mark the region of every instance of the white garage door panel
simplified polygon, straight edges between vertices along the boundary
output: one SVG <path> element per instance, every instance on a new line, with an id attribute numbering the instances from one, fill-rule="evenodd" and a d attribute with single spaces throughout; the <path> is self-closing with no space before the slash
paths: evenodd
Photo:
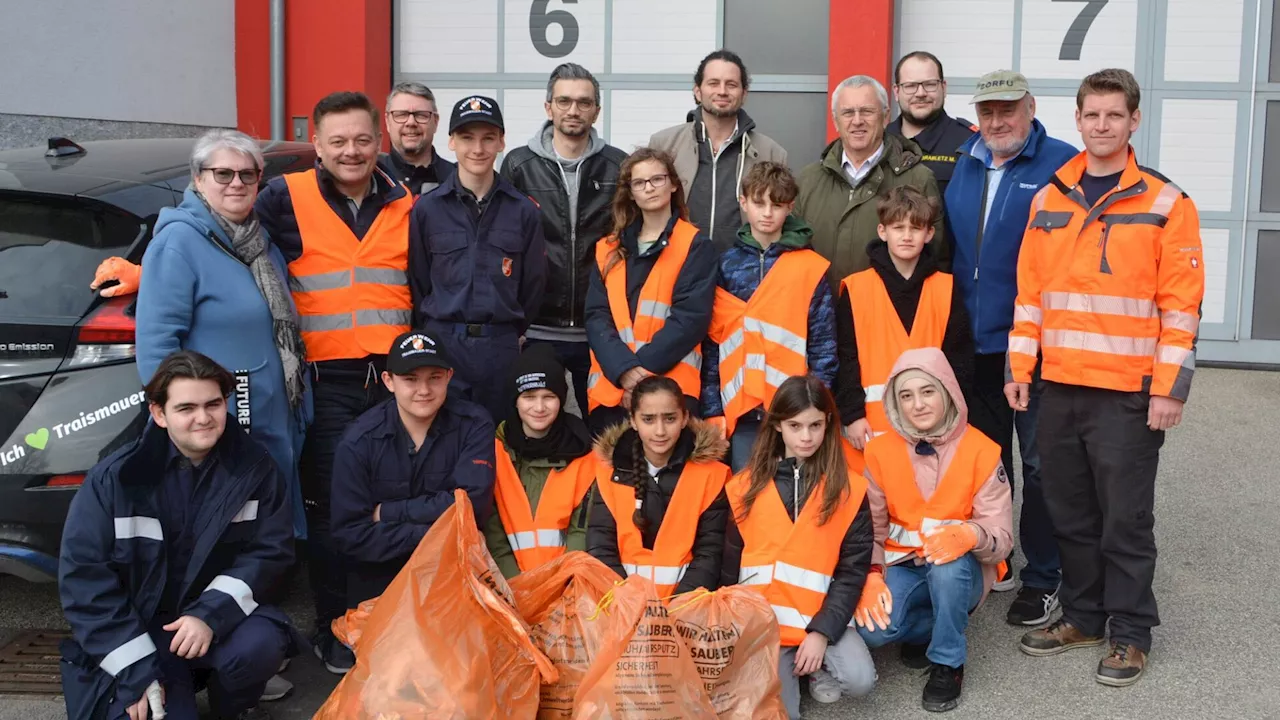
<path id="1" fill-rule="evenodd" d="M 498 35 L 498 19 L 497 0 L 468 0 L 464 3 L 456 0 L 401 0 L 396 24 L 399 34 L 399 73 L 497 73 Z"/>
<path id="2" fill-rule="evenodd" d="M 1234 172 L 1236 161 L 1236 116 L 1238 103 L 1234 100 L 1167 99 L 1162 102 L 1161 132 L 1158 170 L 1184 190 L 1194 200 L 1199 211 L 1230 211 L 1232 206 Z"/>
<path id="3" fill-rule="evenodd" d="M 1218 228 L 1201 228 L 1201 237 L 1205 261 L 1205 293 L 1202 303 L 1202 323 L 1211 324 L 1220 324 L 1225 321 L 1228 280 L 1229 251 L 1230 230 Z"/>
<path id="4" fill-rule="evenodd" d="M 549 73 L 558 65 L 565 62 L 575 62 L 595 72 L 603 71 L 605 47 L 605 3 L 597 1 L 577 2 L 570 3 L 563 0 L 506 0 L 505 15 L 504 71 L 526 73 L 539 72 Z"/>
<path id="5" fill-rule="evenodd" d="M 453 106 L 459 101 L 471 95 L 481 95 L 489 97 L 496 97 L 496 91 L 492 88 L 432 88 L 441 116 L 439 127 L 433 144 L 436 151 L 443 157 L 451 161 L 456 159 L 454 152 L 448 148 L 448 125 Z M 515 139 L 508 135 L 507 142 L 524 142 L 524 140 Z M 506 107 L 502 106 L 504 113 L 504 125 Z"/>
<path id="6" fill-rule="evenodd" d="M 1075 123 L 1075 97 L 1053 96 L 1036 96 L 1037 107 L 1036 116 L 1044 126 L 1048 135 L 1067 143 L 1078 149 L 1082 149 L 1082 142 Z"/>
<path id="7" fill-rule="evenodd" d="M 646 146 L 653 133 L 684 121 L 685 114 L 693 107 L 690 91 L 649 91 L 615 90 L 612 94 L 611 110 L 612 114 L 610 143 L 629 153 L 637 147 Z"/>
<path id="8" fill-rule="evenodd" d="M 1021 59 L 1020 71 L 1029 78 L 1049 78 L 1078 79 L 1096 70 L 1109 67 L 1134 69 L 1137 35 L 1138 0 L 1110 0 L 1106 2 L 1071 2 L 1059 0 L 1023 0 Z M 1071 31 L 1073 26 L 1084 29 L 1083 18 L 1099 10 L 1082 38 Z M 1074 59 L 1076 49 L 1080 55 Z"/>
<path id="9" fill-rule="evenodd" d="M 952 118 L 961 118 L 969 121 L 970 123 L 977 124 L 977 112 L 974 106 L 969 103 L 973 94 L 963 94 L 948 92 L 947 96 L 944 102 L 944 109 Z"/>
<path id="10" fill-rule="evenodd" d="M 1238 82 L 1240 73 L 1240 57 L 1242 40 L 1243 0 L 1168 0 L 1164 79 L 1168 81 L 1199 82 Z"/>
<path id="11" fill-rule="evenodd" d="M 716 0 L 616 0 L 613 5 L 612 40 L 612 72 L 629 74 L 688 74 L 691 88 L 694 69 L 705 55 L 716 49 Z M 749 49 L 741 49 L 750 68 Z"/>
<path id="12" fill-rule="evenodd" d="M 901 0 L 900 5 L 899 56 L 918 50 L 930 51 L 941 60 L 947 77 L 977 77 L 997 69 L 1012 68 L 1013 48 L 1014 0 Z"/>

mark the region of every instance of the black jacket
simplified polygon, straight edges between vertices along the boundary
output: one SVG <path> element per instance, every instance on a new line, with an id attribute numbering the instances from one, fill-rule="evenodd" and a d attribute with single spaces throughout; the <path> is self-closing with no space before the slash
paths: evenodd
<path id="1" fill-rule="evenodd" d="M 863 389 L 850 297 L 842 284 L 836 312 L 837 348 L 839 363 L 836 387 L 836 397 L 842 423 L 847 425 L 865 416 L 865 393 Z M 923 282 L 938 270 L 936 262 L 928 252 L 922 253 L 915 271 L 910 279 L 904 279 L 894 266 L 885 241 L 877 239 L 870 243 L 867 250 L 871 265 L 883 281 L 891 301 L 906 332 L 910 333 L 921 296 Z M 950 312 L 941 347 L 956 376 L 962 392 L 967 398 L 971 391 L 975 348 L 971 326 L 961 293 L 953 286 Z"/>
<path id="2" fill-rule="evenodd" d="M 395 169 L 395 177 L 416 197 L 426 193 L 443 183 L 447 178 L 456 172 L 456 164 L 442 157 L 433 148 L 431 162 L 425 166 L 417 166 L 410 163 L 394 149 L 380 157 L 384 166 Z"/>
<path id="3" fill-rule="evenodd" d="M 556 161 L 538 156 L 526 145 L 512 150 L 506 157 L 500 174 L 539 206 L 546 245 L 547 269 L 546 289 L 541 308 L 532 320 L 533 324 L 554 327 L 584 327 L 584 311 L 590 270 L 595 267 L 595 242 L 612 230 L 612 203 L 621 164 L 627 155 L 621 149 L 608 145 L 601 151 L 582 160 L 579 171 L 579 185 L 576 227 L 571 224 L 567 191 Z"/>
<path id="4" fill-rule="evenodd" d="M 729 446 L 718 430 L 699 421 L 692 421 L 679 438 L 670 462 L 659 473 L 656 482 L 647 482 L 643 510 L 648 526 L 642 533 L 644 547 L 651 550 L 686 462 L 719 462 Z M 727 496 L 722 492 L 700 516 L 696 529 L 692 559 L 675 592 L 679 594 L 702 587 L 712 591 L 719 587 L 725 544 L 725 528 L 730 514 Z M 591 511 L 588 525 L 587 552 L 623 577 L 627 577 L 619 552 L 616 521 L 597 488 L 593 488 Z M 625 425 L 618 425 L 603 433 L 596 443 L 597 457 L 614 468 L 611 481 L 630 487 L 634 487 L 636 447 L 640 441 L 637 433 Z"/>
<path id="5" fill-rule="evenodd" d="M 837 563 L 832 575 L 832 581 L 819 611 L 805 630 L 823 634 L 833 644 L 842 638 L 857 606 L 871 562 L 874 543 L 874 532 L 869 503 L 864 496 L 856 515 L 842 540 Z M 776 489 L 792 522 L 811 497 L 812 483 L 800 500 L 798 509 L 795 502 L 797 467 L 794 459 L 784 459 L 779 462 L 774 479 Z M 737 584 L 744 542 L 732 514 L 725 533 L 725 556 L 723 564 L 721 583 L 725 585 Z"/>
<path id="6" fill-rule="evenodd" d="M 971 138 L 976 131 L 976 126 L 965 119 L 951 117 L 944 111 L 928 126 L 912 139 L 923 150 L 922 163 L 932 171 L 938 184 L 940 195 L 944 198 L 958 159 L 960 147 Z M 949 226 L 949 219 L 944 211 L 943 236 L 937 240 L 945 242 L 948 250 L 947 257 L 954 257 L 954 237 Z M 886 127 L 886 132 L 903 137 L 901 115 Z"/>

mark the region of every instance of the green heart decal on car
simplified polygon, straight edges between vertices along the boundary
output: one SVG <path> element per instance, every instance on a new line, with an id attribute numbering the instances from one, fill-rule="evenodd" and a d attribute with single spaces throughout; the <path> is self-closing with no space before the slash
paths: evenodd
<path id="1" fill-rule="evenodd" d="M 30 446 L 38 450 L 42 450 L 46 447 L 49 437 L 49 430 L 46 428 L 41 428 L 34 432 L 26 434 L 24 440 Z"/>

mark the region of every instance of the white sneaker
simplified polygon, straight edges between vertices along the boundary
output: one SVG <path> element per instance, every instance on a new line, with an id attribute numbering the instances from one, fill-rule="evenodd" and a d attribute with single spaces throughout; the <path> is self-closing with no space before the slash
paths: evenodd
<path id="1" fill-rule="evenodd" d="M 274 675 L 268 681 L 260 700 L 264 702 L 273 702 L 281 700 L 291 694 L 294 688 L 293 684 L 279 675 Z"/>
<path id="2" fill-rule="evenodd" d="M 992 591 L 997 592 L 1006 592 L 1012 590 L 1016 587 L 1016 580 L 1011 568 L 1007 567 L 1004 576 L 996 579 L 992 586 Z"/>
<path id="3" fill-rule="evenodd" d="M 823 704 L 830 704 L 839 701 L 842 695 L 842 691 L 838 682 L 825 668 L 820 668 L 809 675 L 809 694 L 816 701 Z"/>

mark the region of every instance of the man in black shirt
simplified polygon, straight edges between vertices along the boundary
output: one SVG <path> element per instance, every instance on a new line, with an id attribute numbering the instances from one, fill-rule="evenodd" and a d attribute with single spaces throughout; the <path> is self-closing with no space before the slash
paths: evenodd
<path id="1" fill-rule="evenodd" d="M 906 55 L 896 64 L 894 88 L 901 114 L 886 128 L 886 132 L 914 140 L 923 150 L 923 162 L 934 174 L 943 197 L 955 166 L 956 150 L 977 130 L 969 121 L 950 117 L 944 109 L 947 87 L 941 63 L 936 56 L 924 51 L 916 51 Z"/>
<path id="2" fill-rule="evenodd" d="M 426 86 L 416 82 L 403 82 L 394 86 L 386 102 L 385 122 L 392 149 L 388 157 L 398 180 L 405 184 L 414 196 L 425 194 L 439 185 L 455 171 L 456 165 L 435 153 L 432 142 L 440 120 L 433 93 Z"/>

